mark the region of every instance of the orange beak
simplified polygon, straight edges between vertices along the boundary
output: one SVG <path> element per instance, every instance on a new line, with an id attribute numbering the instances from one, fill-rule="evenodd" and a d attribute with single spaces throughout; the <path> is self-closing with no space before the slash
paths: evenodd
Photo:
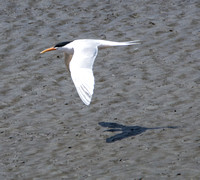
<path id="1" fill-rule="evenodd" d="M 40 52 L 40 54 L 50 51 L 55 50 L 57 49 L 55 47 L 51 47 L 51 48 L 46 49 Z"/>

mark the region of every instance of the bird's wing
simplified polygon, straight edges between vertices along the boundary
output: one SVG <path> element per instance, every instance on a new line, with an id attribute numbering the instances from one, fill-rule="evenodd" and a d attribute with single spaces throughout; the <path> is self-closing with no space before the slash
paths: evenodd
<path id="1" fill-rule="evenodd" d="M 77 44 L 74 48 L 74 53 L 71 61 L 70 62 L 70 70 L 72 79 L 79 95 L 82 101 L 87 105 L 89 105 L 91 101 L 93 93 L 95 81 L 94 82 L 94 77 L 92 69 L 93 68 L 93 64 L 98 52 L 98 50 L 97 46 L 94 46 L 90 44 Z"/>
<path id="2" fill-rule="evenodd" d="M 65 52 L 64 53 L 64 59 L 67 70 L 70 72 L 69 65 L 70 62 L 72 58 L 73 54 L 69 54 Z"/>

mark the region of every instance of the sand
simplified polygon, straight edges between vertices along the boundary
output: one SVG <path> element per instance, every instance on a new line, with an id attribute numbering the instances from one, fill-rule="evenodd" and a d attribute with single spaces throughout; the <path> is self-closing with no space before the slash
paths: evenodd
<path id="1" fill-rule="evenodd" d="M 77 179 L 82 180 L 133 179 L 137 180 L 166 179 L 200 179 L 200 53 L 200 2 L 196 0 L 151 1 L 147 0 L 135 1 L 79 1 L 49 1 L 45 0 L 27 1 L 2 1 L 0 8 L 1 43 L 0 48 L 0 155 L 0 179 L 5 180 L 37 180 L 50 179 L 54 180 Z M 80 100 L 70 77 L 65 68 L 62 52 L 51 52 L 40 55 L 39 52 L 60 42 L 72 40 L 82 38 L 89 38 L 125 41 L 140 39 L 142 41 L 141 45 L 126 47 L 119 47 L 99 51 L 94 67 L 94 71 L 96 84 L 91 105 L 87 107 Z"/>

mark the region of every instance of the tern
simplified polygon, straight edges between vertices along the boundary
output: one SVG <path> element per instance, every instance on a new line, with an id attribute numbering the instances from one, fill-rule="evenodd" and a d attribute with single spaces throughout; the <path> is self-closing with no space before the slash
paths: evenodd
<path id="1" fill-rule="evenodd" d="M 98 53 L 98 49 L 116 46 L 127 46 L 132 45 L 139 44 L 139 40 L 130 41 L 126 42 L 117 42 L 105 40 L 89 39 L 77 39 L 79 40 L 61 42 L 50 48 L 44 50 L 40 52 L 41 54 L 49 51 L 58 50 L 64 52 L 65 62 L 65 64 L 67 68 L 71 75 L 72 80 L 81 99 L 85 105 L 89 105 L 91 101 L 94 89 L 95 79 L 94 81 L 93 69 L 93 65 L 96 57 Z"/>

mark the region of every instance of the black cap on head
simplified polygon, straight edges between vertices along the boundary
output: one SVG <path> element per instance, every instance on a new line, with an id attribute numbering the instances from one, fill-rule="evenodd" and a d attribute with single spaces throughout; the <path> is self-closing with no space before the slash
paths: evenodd
<path id="1" fill-rule="evenodd" d="M 54 47 L 61 47 L 65 46 L 65 45 L 70 43 L 71 42 L 73 41 L 64 41 L 66 42 L 62 42 L 55 45 Z"/>

